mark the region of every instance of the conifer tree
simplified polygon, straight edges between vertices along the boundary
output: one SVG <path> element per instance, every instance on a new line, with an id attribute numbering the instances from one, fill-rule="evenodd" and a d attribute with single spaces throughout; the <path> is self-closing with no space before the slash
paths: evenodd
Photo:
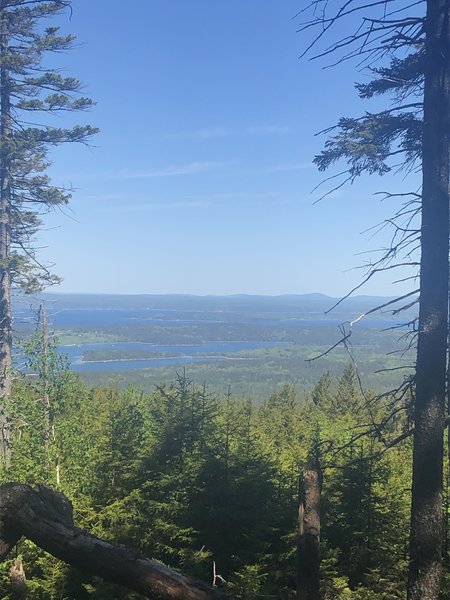
<path id="1" fill-rule="evenodd" d="M 363 25 L 355 34 L 342 38 L 323 51 L 322 56 L 344 48 L 343 60 L 362 54 L 370 68 L 386 57 L 390 58 L 389 66 L 375 69 L 375 81 L 359 87 L 361 97 L 370 97 L 376 93 L 399 92 L 385 111 L 358 119 L 341 119 L 338 133 L 326 145 L 324 152 L 315 160 L 321 169 L 342 158 L 350 165 L 347 171 L 349 181 L 363 173 L 384 173 L 393 168 L 392 157 L 399 156 L 404 167 L 411 167 L 418 158 L 421 162 L 422 184 L 421 194 L 409 194 L 407 205 L 396 214 L 405 222 L 398 224 L 395 217 L 387 221 L 394 224 L 394 242 L 375 267 L 371 266 L 366 281 L 382 269 L 412 266 L 420 275 L 420 290 L 411 290 L 410 297 L 420 291 L 415 379 L 414 418 L 414 445 L 410 558 L 408 600 L 435 600 L 439 594 L 441 574 L 443 441 L 448 327 L 449 188 L 450 84 L 450 13 L 448 0 L 430 0 L 394 7 L 390 0 L 366 3 L 350 0 L 331 15 L 327 12 L 329 2 L 314 0 L 309 7 L 326 7 L 321 17 L 314 17 L 304 28 L 320 24 L 322 29 L 309 48 L 313 47 L 336 21 L 358 12 L 363 15 Z M 421 224 L 410 225 L 420 213 Z M 420 262 L 415 254 L 420 249 Z M 404 261 L 397 258 L 403 253 Z"/>
<path id="2" fill-rule="evenodd" d="M 11 286 L 17 286 L 26 292 L 38 290 L 59 280 L 38 259 L 32 239 L 40 227 L 42 214 L 69 201 L 71 195 L 69 190 L 52 185 L 45 171 L 49 165 L 48 152 L 51 147 L 67 142 L 86 142 L 97 130 L 87 125 L 62 128 L 45 124 L 47 114 L 87 109 L 93 105 L 91 100 L 80 95 L 81 85 L 77 79 L 63 76 L 55 69 L 47 68 L 44 64 L 45 54 L 71 49 L 75 38 L 71 35 L 62 35 L 56 26 L 46 26 L 45 22 L 70 6 L 69 0 L 0 0 L 0 396 L 10 395 L 11 386 L 12 321 L 11 298 Z"/>

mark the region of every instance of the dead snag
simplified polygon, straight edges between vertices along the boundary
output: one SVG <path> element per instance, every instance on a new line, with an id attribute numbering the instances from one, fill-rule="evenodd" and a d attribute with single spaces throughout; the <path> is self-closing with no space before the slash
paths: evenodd
<path id="1" fill-rule="evenodd" d="M 297 549 L 297 599 L 302 600 L 320 600 L 320 502 L 322 482 L 322 476 L 320 466 L 317 461 L 312 461 L 303 471 L 300 478 L 300 483 Z"/>

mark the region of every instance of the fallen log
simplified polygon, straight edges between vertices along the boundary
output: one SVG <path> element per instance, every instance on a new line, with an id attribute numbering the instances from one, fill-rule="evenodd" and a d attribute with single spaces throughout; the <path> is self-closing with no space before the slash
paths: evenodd
<path id="1" fill-rule="evenodd" d="M 8 554 L 22 537 L 26 537 L 44 550 L 63 561 L 92 574 L 111 581 L 155 600 L 216 600 L 224 597 L 218 591 L 201 582 L 196 581 L 159 563 L 150 560 L 121 547 L 113 545 L 74 526 L 73 522 L 71 502 L 61 493 L 42 485 L 33 488 L 25 484 L 8 483 L 0 486 L 0 562 L 4 560 Z"/>

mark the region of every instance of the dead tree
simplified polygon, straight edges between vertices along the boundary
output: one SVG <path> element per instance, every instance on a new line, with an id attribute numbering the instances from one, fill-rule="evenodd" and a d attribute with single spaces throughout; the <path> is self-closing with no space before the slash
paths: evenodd
<path id="1" fill-rule="evenodd" d="M 225 596 L 207 585 L 189 578 L 159 563 L 150 560 L 123 548 L 111 544 L 94 536 L 74 526 L 72 515 L 72 505 L 64 495 L 42 485 L 32 488 L 27 485 L 11 483 L 0 486 L 0 562 L 4 560 L 9 553 L 22 537 L 26 537 L 47 552 L 67 563 L 132 590 L 154 600 L 217 600 Z"/>
<path id="2" fill-rule="evenodd" d="M 311 460 L 300 476 L 299 495 L 298 531 L 297 540 L 297 600 L 320 600 L 320 530 L 321 526 L 320 515 L 320 503 L 322 483 L 322 474 L 318 460 Z"/>
<path id="3" fill-rule="evenodd" d="M 25 600 L 28 596 L 28 587 L 25 573 L 22 561 L 21 559 L 17 558 L 14 562 L 10 570 L 10 576 L 11 590 L 12 596 L 14 600 Z"/>

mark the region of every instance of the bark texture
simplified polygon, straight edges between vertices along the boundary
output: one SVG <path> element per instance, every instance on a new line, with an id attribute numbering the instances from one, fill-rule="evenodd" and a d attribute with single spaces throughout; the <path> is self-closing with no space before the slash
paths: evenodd
<path id="1" fill-rule="evenodd" d="M 11 244 L 10 233 L 11 205 L 11 179 L 10 151 L 12 132 L 12 120 L 11 116 L 10 87 L 8 67 L 3 59 L 0 71 L 0 188 L 0 395 L 10 394 L 11 385 L 10 379 L 12 334 L 11 305 L 11 284 L 8 264 Z M 7 12 L 3 7 L 3 0 L 0 5 L 2 9 L 1 16 L 0 55 L 4 60 L 8 53 L 8 41 L 9 37 Z"/>
<path id="2" fill-rule="evenodd" d="M 5 461 L 9 462 L 9 426 L 8 419 L 1 401 L 1 397 L 9 396 L 11 391 L 12 322 L 11 299 L 11 280 L 8 262 L 9 261 L 11 241 L 10 236 L 10 220 L 11 212 L 10 149 L 12 129 L 9 74 L 5 59 L 8 52 L 8 41 L 9 37 L 7 13 L 4 0 L 0 1 L 0 55 L 2 62 L 0 69 L 0 435 L 1 452 Z"/>
<path id="3" fill-rule="evenodd" d="M 26 577 L 22 561 L 20 559 L 16 559 L 12 566 L 10 571 L 11 593 L 13 600 L 25 600 L 28 596 L 28 589 Z"/>
<path id="4" fill-rule="evenodd" d="M 442 492 L 443 464 L 443 436 L 445 413 L 445 388 L 447 340 L 449 226 L 449 183 L 450 109 L 449 4 L 448 0 L 427 0 L 426 37 L 426 62 L 424 104 L 422 213 L 419 328 L 416 371 L 416 388 L 414 412 L 415 425 L 414 432 L 413 475 L 408 600 L 438 600 L 441 575 L 441 552 L 443 537 Z"/>
<path id="5" fill-rule="evenodd" d="M 303 471 L 300 481 L 300 493 L 298 525 L 297 554 L 297 600 L 320 600 L 320 505 L 322 478 L 320 467 L 316 461 Z"/>
<path id="6" fill-rule="evenodd" d="M 95 537 L 73 525 L 71 502 L 63 495 L 39 484 L 36 488 L 20 484 L 5 484 L 0 487 L 0 562 L 4 559 L 21 537 L 26 537 L 43 549 L 58 558 L 85 571 L 104 578 L 135 591 L 154 600 L 215 600 L 225 597 L 215 590 L 200 582 L 195 581 L 161 564 L 157 563 Z"/>

